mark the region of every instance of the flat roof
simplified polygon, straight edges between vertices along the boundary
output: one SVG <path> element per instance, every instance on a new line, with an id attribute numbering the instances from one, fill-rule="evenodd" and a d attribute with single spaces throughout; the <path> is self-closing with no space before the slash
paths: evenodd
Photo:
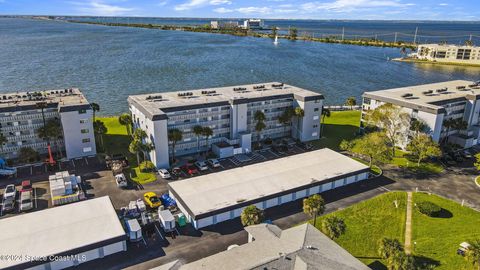
<path id="1" fill-rule="evenodd" d="M 26 256 L 42 257 L 61 254 L 117 238 L 119 242 L 125 238 L 125 232 L 118 218 L 114 208 L 108 196 L 103 197 L 87 200 L 34 212 L 19 215 L 3 219 L 0 219 L 0 254 L 19 255 L 23 255 L 15 260 L 0 260 L 0 268 L 16 266 L 31 262 Z M 86 250 L 94 249 L 96 247 L 91 247 Z"/>
<path id="2" fill-rule="evenodd" d="M 7 93 L 0 93 L 0 111 L 7 111 L 13 109 L 21 110 L 30 109 L 35 109 L 38 103 L 46 103 L 48 107 L 54 107 L 60 109 L 70 107 L 90 107 L 89 103 L 81 91 L 77 88 L 70 88 L 66 89 L 49 90 L 37 91 L 27 91 Z"/>
<path id="3" fill-rule="evenodd" d="M 460 80 L 451 81 L 413 86 L 412 86 L 368 92 L 365 92 L 362 96 L 402 106 L 429 112 L 442 112 L 443 108 L 442 104 L 450 101 L 471 99 L 475 100 L 480 98 L 480 86 L 472 86 L 476 84 L 472 81 Z M 461 89 L 457 89 L 457 87 L 465 87 Z"/>
<path id="4" fill-rule="evenodd" d="M 434 48 L 453 48 L 470 49 L 476 49 L 480 48 L 479 46 L 460 45 L 451 44 L 421 44 L 418 46 L 426 46 Z"/>
<path id="5" fill-rule="evenodd" d="M 272 195 L 323 182 L 361 171 L 368 171 L 369 167 L 359 162 L 327 148 L 259 163 L 184 180 L 169 183 L 169 188 L 182 205 L 190 210 L 190 214 L 196 217 L 207 216 L 210 212 L 246 203 Z"/>
<path id="6" fill-rule="evenodd" d="M 128 101 L 139 109 L 144 111 L 149 116 L 157 115 L 166 113 L 167 109 L 177 108 L 181 110 L 200 105 L 216 104 L 220 105 L 223 104 L 227 105 L 231 102 L 240 102 L 245 99 L 254 99 L 285 95 L 292 95 L 299 99 L 308 99 L 310 98 L 323 99 L 322 95 L 318 93 L 282 83 L 273 82 L 268 83 L 254 84 L 202 89 L 155 93 L 129 96 Z M 178 96 L 184 93 L 191 93 L 190 95 L 184 96 Z M 264 86 L 264 88 L 257 88 L 260 86 Z"/>

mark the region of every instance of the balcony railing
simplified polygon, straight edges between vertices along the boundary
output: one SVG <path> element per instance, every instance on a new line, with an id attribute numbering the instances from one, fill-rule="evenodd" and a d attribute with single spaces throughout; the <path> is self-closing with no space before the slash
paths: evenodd
<path id="1" fill-rule="evenodd" d="M 40 113 L 34 113 L 32 114 L 22 114 L 10 116 L 2 117 L 0 118 L 0 122 L 14 122 L 32 120 L 43 119 L 42 114 Z M 45 112 L 44 114 L 46 119 L 50 118 L 59 117 L 59 114 L 56 112 Z"/>

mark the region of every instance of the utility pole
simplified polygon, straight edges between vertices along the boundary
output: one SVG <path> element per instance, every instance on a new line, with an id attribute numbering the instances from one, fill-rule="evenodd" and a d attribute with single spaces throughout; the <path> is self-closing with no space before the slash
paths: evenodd
<path id="1" fill-rule="evenodd" d="M 397 43 L 397 37 L 398 33 L 396 31 L 395 34 L 394 43 Z"/>
<path id="2" fill-rule="evenodd" d="M 414 43 L 415 46 L 416 44 L 417 37 L 418 31 L 418 27 L 416 27 L 414 39 L 413 43 Z"/>
<path id="3" fill-rule="evenodd" d="M 375 34 L 375 43 L 377 43 L 377 40 L 378 36 L 379 35 Z"/>
<path id="4" fill-rule="evenodd" d="M 344 41 L 345 31 L 345 27 L 343 27 L 342 30 L 342 41 Z"/>
<path id="5" fill-rule="evenodd" d="M 470 41 L 472 41 L 472 34 L 470 34 L 469 42 Z"/>

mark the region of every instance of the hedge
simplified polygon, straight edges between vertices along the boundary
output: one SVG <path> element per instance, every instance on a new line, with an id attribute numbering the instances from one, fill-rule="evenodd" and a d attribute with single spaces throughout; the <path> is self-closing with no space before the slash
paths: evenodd
<path id="1" fill-rule="evenodd" d="M 442 209 L 441 207 L 436 204 L 433 203 L 428 201 L 424 201 L 416 204 L 417 208 L 418 208 L 419 212 L 430 217 L 437 217 L 439 216 Z"/>

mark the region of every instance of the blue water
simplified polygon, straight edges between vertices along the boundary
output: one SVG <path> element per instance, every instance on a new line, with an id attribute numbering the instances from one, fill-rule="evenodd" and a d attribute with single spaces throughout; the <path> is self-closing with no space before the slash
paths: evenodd
<path id="1" fill-rule="evenodd" d="M 148 29 L 77 24 L 52 21 L 0 18 L 0 92 L 80 87 L 90 101 L 100 103 L 102 115 L 111 115 L 127 111 L 127 96 L 133 94 L 274 81 L 281 81 L 325 94 L 327 104 L 340 104 L 349 96 L 360 97 L 363 91 L 374 90 L 455 79 L 480 80 L 480 68 L 420 65 L 387 61 L 387 57 L 399 56 L 399 49 L 352 46 L 283 40 L 276 48 L 269 39 L 173 31 L 152 30 Z"/>

